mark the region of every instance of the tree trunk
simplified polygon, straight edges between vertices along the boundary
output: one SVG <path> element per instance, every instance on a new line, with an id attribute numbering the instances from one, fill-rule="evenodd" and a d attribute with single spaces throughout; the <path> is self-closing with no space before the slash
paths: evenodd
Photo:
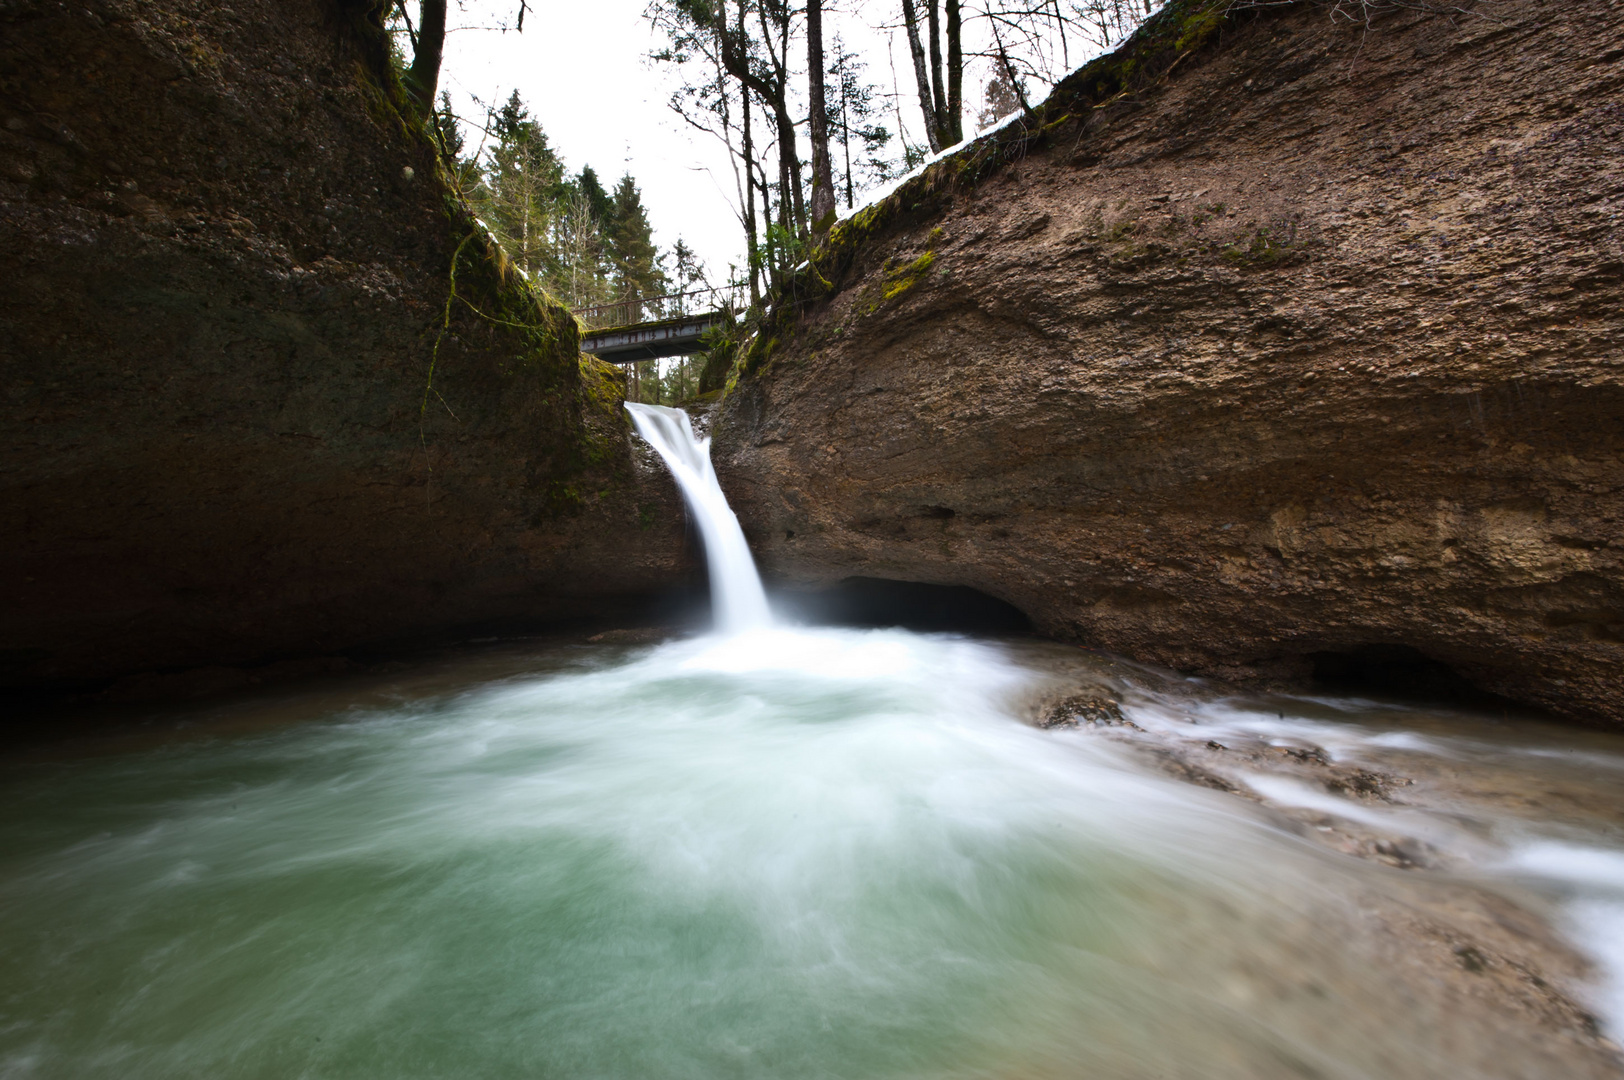
<path id="1" fill-rule="evenodd" d="M 933 106 L 933 110 L 936 120 L 936 150 L 952 145 L 956 140 L 948 137 L 950 122 L 946 109 L 946 95 L 943 82 L 942 59 L 940 48 L 939 0 L 925 0 L 927 13 L 927 26 Z"/>
<path id="2" fill-rule="evenodd" d="M 924 118 L 927 141 L 932 152 L 939 151 L 941 147 L 933 98 L 924 52 L 919 33 L 918 21 L 913 0 L 902 0 L 905 28 L 913 61 L 920 104 Z"/>
<path id="3" fill-rule="evenodd" d="M 788 194 L 792 187 L 799 187 L 792 183 L 789 157 L 780 151 L 778 163 L 779 167 L 779 182 L 780 186 L 779 197 L 780 224 L 786 233 L 793 233 L 796 222 L 792 222 L 788 216 L 788 212 L 791 208 L 791 204 Z"/>
<path id="4" fill-rule="evenodd" d="M 804 199 L 799 185 L 800 165 L 796 148 L 795 126 L 788 109 L 782 63 L 774 56 L 780 77 L 771 83 L 750 69 L 742 32 L 736 37 L 720 22 L 717 28 L 721 38 L 724 68 L 748 90 L 755 92 L 766 106 L 772 110 L 779 140 L 780 172 L 791 180 L 787 192 L 780 191 L 780 205 L 793 210 L 795 232 L 804 232 L 806 211 Z"/>
<path id="5" fill-rule="evenodd" d="M 421 0 L 420 20 L 413 60 L 404 80 L 408 93 L 422 116 L 429 117 L 433 111 L 445 40 L 447 7 L 446 0 Z"/>
<path id="6" fill-rule="evenodd" d="M 776 277 L 776 244 L 775 235 L 772 229 L 773 211 L 770 188 L 764 166 L 758 163 L 757 169 L 759 176 L 759 187 L 762 209 L 762 218 L 765 228 L 763 259 L 764 275 L 770 284 Z"/>
<path id="7" fill-rule="evenodd" d="M 789 199 L 784 199 L 781 192 L 781 203 L 791 209 L 793 214 L 792 230 L 795 235 L 804 235 L 806 230 L 806 208 L 804 195 L 800 187 L 800 163 L 796 146 L 795 124 L 781 99 L 773 102 L 779 141 L 782 170 L 788 187 Z"/>
<path id="8" fill-rule="evenodd" d="M 761 255 L 758 243 L 754 174 L 753 124 L 750 105 L 750 88 L 741 82 L 741 95 L 743 138 L 743 161 L 745 173 L 745 222 L 747 245 L 747 260 L 752 306 L 759 306 L 761 299 L 760 279 Z M 741 37 L 745 34 L 746 0 L 738 0 L 738 32 Z"/>
<path id="9" fill-rule="evenodd" d="M 781 160 L 785 161 L 789 180 L 790 202 L 794 215 L 794 235 L 803 238 L 807 235 L 807 209 L 804 195 L 800 186 L 801 177 L 794 120 L 790 119 L 788 101 L 788 68 L 791 9 L 787 4 L 780 4 L 773 16 L 778 25 L 780 37 L 779 48 L 775 51 L 771 49 L 769 33 L 769 54 L 772 58 L 776 75 L 773 103 L 780 134 Z M 764 19 L 768 5 L 764 3 L 758 8 Z"/>
<path id="10" fill-rule="evenodd" d="M 843 54 L 841 63 L 842 69 L 840 88 L 841 112 L 841 138 L 844 160 L 845 193 L 849 211 L 854 206 L 854 189 L 850 156 L 849 138 L 850 134 L 847 94 L 847 78 L 845 74 L 845 59 Z"/>
<path id="11" fill-rule="evenodd" d="M 820 235 L 826 232 L 833 221 L 835 205 L 828 140 L 821 16 L 821 0 L 807 0 L 806 15 L 810 112 L 809 123 L 812 163 L 811 220 L 813 232 Z"/>
<path id="12" fill-rule="evenodd" d="M 950 146 L 963 140 L 963 103 L 962 99 L 963 65 L 960 0 L 946 0 L 946 24 L 948 53 L 947 64 L 947 140 Z"/>
<path id="13" fill-rule="evenodd" d="M 760 267 L 754 179 L 752 119 L 749 102 L 750 94 L 748 88 L 742 88 L 743 154 L 745 173 L 745 193 L 746 197 L 745 222 L 747 245 L 747 261 L 752 305 L 759 305 L 761 297 L 759 281 Z"/>

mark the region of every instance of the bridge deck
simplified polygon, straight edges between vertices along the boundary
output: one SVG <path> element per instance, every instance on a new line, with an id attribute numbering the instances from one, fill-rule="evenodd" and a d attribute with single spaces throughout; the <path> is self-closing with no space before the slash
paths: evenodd
<path id="1" fill-rule="evenodd" d="M 730 318 L 726 312 L 708 312 L 655 321 L 588 331 L 582 335 L 581 350 L 613 363 L 629 363 L 702 351 L 701 336 L 715 326 L 724 325 Z"/>

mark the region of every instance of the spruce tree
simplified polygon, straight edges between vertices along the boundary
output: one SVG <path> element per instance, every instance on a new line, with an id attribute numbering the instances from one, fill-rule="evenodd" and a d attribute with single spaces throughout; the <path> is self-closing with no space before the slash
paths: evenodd
<path id="1" fill-rule="evenodd" d="M 628 172 L 618 183 L 613 195 L 610 221 L 605 229 L 606 245 L 615 280 L 616 291 L 624 299 L 639 299 L 664 293 L 667 279 L 660 266 L 660 257 L 652 237 L 652 230 L 635 181 Z"/>
<path id="2" fill-rule="evenodd" d="M 607 228 L 613 217 L 613 204 L 611 196 L 603 187 L 595 171 L 589 164 L 583 167 L 576 181 L 576 187 L 584 198 L 600 228 Z"/>
<path id="3" fill-rule="evenodd" d="M 502 239 L 510 257 L 533 278 L 551 279 L 558 271 L 551 235 L 558 202 L 567 194 L 562 165 L 538 122 L 531 118 L 516 90 L 494 118 L 493 131 L 498 141 L 491 150 L 478 203 Z"/>

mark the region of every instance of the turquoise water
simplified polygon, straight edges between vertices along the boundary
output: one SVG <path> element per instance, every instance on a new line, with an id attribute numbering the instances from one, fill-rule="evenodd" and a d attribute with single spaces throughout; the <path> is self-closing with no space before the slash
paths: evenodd
<path id="1" fill-rule="evenodd" d="M 0 1075 L 8 1077 L 1215 1077 L 1444 1075 L 1471 1020 L 1428 1011 L 1340 939 L 1357 874 L 1264 822 L 1245 802 L 1157 777 L 1099 738 L 1033 729 L 1019 717 L 1051 676 L 1004 644 L 893 631 L 782 630 L 633 649 L 558 649 L 440 668 L 433 675 L 237 706 L 231 720 L 138 744 L 20 758 L 0 769 Z"/>

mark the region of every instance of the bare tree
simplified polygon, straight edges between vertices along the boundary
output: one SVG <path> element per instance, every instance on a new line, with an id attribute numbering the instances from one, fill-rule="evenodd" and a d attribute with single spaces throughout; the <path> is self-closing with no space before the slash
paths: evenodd
<path id="1" fill-rule="evenodd" d="M 913 63 L 920 105 L 924 119 L 927 141 L 932 152 L 942 149 L 936 112 L 936 100 L 932 88 L 919 29 L 919 22 L 913 0 L 902 0 L 905 30 Z"/>
<path id="2" fill-rule="evenodd" d="M 807 202 L 799 156 L 790 56 L 797 12 L 787 0 L 737 0 L 731 9 L 728 0 L 652 0 L 645 15 L 672 43 L 653 55 L 681 66 L 702 53 L 720 70 L 717 79 L 704 78 L 710 97 L 694 96 L 700 86 L 687 75 L 686 89 L 673 97 L 673 106 L 690 124 L 719 132 L 737 158 L 741 191 L 741 218 L 749 245 L 753 291 L 759 267 L 781 272 L 807 235 Z M 740 100 L 740 143 L 736 150 L 731 140 L 731 79 Z M 760 138 L 754 124 L 756 103 L 767 113 L 769 138 Z M 710 116 L 690 116 L 691 107 L 697 103 Z M 775 166 L 776 184 L 770 178 L 769 161 Z"/>
<path id="3" fill-rule="evenodd" d="M 947 61 L 944 75 L 940 0 L 924 0 L 926 41 L 921 39 L 919 18 L 915 0 L 902 0 L 904 27 L 908 38 L 928 141 L 933 152 L 958 143 L 963 139 L 962 114 L 962 87 L 964 60 L 962 44 L 962 14 L 959 0 L 945 0 Z"/>
<path id="4" fill-rule="evenodd" d="M 555 240 L 563 273 L 559 275 L 570 307 L 578 309 L 605 303 L 609 297 L 607 279 L 601 264 L 603 243 L 598 223 L 589 199 L 578 188 L 571 191 L 555 222 Z"/>

